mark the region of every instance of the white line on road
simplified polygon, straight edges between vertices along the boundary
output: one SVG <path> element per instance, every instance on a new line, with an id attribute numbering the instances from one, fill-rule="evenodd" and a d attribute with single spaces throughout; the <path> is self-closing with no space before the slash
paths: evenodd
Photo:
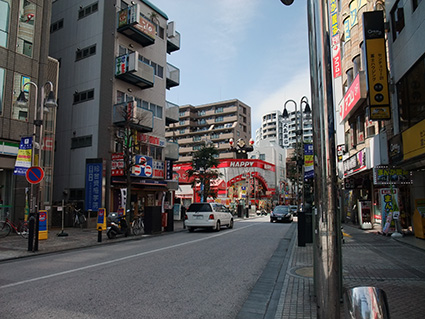
<path id="1" fill-rule="evenodd" d="M 221 232 L 210 236 L 186 242 L 165 247 L 149 251 L 128 256 L 99 263 L 94 264 L 61 272 L 56 273 L 25 280 L 1 286 L 0 285 L 0 289 L 4 289 L 21 285 L 33 282 L 51 278 L 60 276 L 80 271 L 102 266 L 115 263 L 134 258 L 158 252 L 179 247 L 186 245 L 195 243 L 210 239 L 229 234 L 233 232 L 242 230 L 249 227 L 253 227 L 253 224 L 239 228 L 230 230 L 225 232 Z"/>

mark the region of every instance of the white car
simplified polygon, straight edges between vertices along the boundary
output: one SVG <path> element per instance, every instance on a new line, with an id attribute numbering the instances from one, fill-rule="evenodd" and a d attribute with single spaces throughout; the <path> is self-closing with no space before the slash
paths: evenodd
<path id="1" fill-rule="evenodd" d="M 208 228 L 212 230 L 219 231 L 223 225 L 229 228 L 233 228 L 233 216 L 230 211 L 227 207 L 221 204 L 213 203 L 203 203 L 192 203 L 187 210 L 185 220 L 185 224 L 189 232 L 193 232 L 197 228 Z"/>

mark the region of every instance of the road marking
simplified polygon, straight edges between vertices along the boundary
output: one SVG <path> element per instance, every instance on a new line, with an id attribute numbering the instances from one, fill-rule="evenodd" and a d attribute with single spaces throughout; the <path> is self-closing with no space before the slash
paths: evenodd
<path id="1" fill-rule="evenodd" d="M 132 255 L 111 260 L 78 268 L 73 269 L 52 274 L 38 277 L 4 285 L 0 287 L 0 289 L 4 289 L 21 285 L 33 282 L 51 278 L 69 274 L 72 273 L 89 269 L 119 262 L 146 255 L 179 247 L 203 241 L 225 235 L 248 228 L 255 225 L 248 225 L 240 228 L 228 230 L 228 231 L 217 233 L 217 234 L 186 242 L 165 247 L 145 252 Z"/>

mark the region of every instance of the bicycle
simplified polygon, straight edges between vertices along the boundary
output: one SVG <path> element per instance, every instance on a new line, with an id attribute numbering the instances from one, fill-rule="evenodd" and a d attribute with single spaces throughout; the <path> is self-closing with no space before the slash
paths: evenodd
<path id="1" fill-rule="evenodd" d="M 74 219 L 73 217 L 74 222 L 74 224 L 73 222 L 74 227 L 78 227 L 83 228 L 83 226 L 87 219 L 83 213 L 82 214 L 81 209 L 74 208 Z"/>
<path id="2" fill-rule="evenodd" d="M 29 232 L 28 222 L 25 221 L 16 225 L 10 220 L 8 218 L 9 213 L 7 211 L 5 221 L 0 221 L 0 238 L 3 238 L 9 235 L 9 234 L 12 230 L 13 229 L 15 233 L 26 239 L 28 238 Z"/>
<path id="3" fill-rule="evenodd" d="M 144 216 L 140 215 L 134 219 L 131 224 L 131 230 L 133 235 L 140 235 L 144 232 L 144 228 L 143 217 Z"/>

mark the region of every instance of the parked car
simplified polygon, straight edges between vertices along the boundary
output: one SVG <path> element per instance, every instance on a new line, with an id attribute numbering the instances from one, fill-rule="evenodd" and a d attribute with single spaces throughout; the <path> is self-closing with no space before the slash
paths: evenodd
<path id="1" fill-rule="evenodd" d="M 193 232 L 197 228 L 208 228 L 212 230 L 219 231 L 223 225 L 229 228 L 233 228 L 233 216 L 230 211 L 227 207 L 221 204 L 213 203 L 204 203 L 192 203 L 187 210 L 185 220 L 185 224 L 189 232 Z"/>
<path id="2" fill-rule="evenodd" d="M 274 209 L 270 216 L 270 222 L 292 222 L 293 220 L 293 214 L 292 214 L 290 206 L 283 205 L 279 205 L 274 208 Z"/>

